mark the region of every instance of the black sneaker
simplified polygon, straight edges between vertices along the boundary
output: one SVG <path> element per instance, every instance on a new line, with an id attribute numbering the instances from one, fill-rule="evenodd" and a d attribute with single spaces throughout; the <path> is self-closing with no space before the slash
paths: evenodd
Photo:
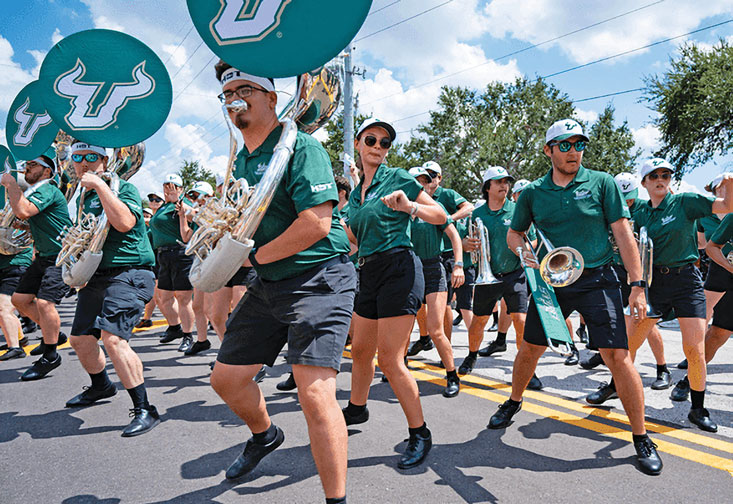
<path id="1" fill-rule="evenodd" d="M 671 373 L 667 370 L 657 374 L 657 379 L 651 384 L 651 389 L 656 390 L 664 390 L 670 387 L 672 382 L 671 377 Z"/>
<path id="2" fill-rule="evenodd" d="M 531 379 L 526 389 L 538 391 L 543 389 L 543 385 L 539 378 L 534 374 Z"/>
<path id="3" fill-rule="evenodd" d="M 100 400 L 114 396 L 117 392 L 116 386 L 110 383 L 108 387 L 100 390 L 87 386 L 83 387 L 84 391 L 66 402 L 65 407 L 69 408 L 84 407 L 89 406 Z"/>
<path id="4" fill-rule="evenodd" d="M 180 344 L 179 343 L 178 352 L 185 352 L 189 350 L 193 345 L 193 339 L 191 335 L 184 335 Z"/>
<path id="5" fill-rule="evenodd" d="M 607 383 L 601 383 L 597 390 L 591 393 L 587 396 L 585 400 L 590 404 L 599 405 L 605 402 L 606 400 L 618 398 L 616 390 Z"/>
<path id="6" fill-rule="evenodd" d="M 23 336 L 19 341 L 19 345 L 20 347 L 24 347 L 28 345 L 29 341 L 27 337 Z M 6 343 L 1 345 L 0 346 L 0 351 L 4 351 L 9 349 L 8 344 Z"/>
<path id="7" fill-rule="evenodd" d="M 580 365 L 583 369 L 590 370 L 604 363 L 603 359 L 600 352 L 595 353 L 587 360 L 580 362 Z"/>
<path id="8" fill-rule="evenodd" d="M 485 347 L 477 352 L 479 356 L 486 357 L 492 355 L 492 354 L 506 351 L 507 349 L 506 343 L 502 344 L 498 343 L 494 340 Z"/>
<path id="9" fill-rule="evenodd" d="M 44 355 L 39 360 L 35 361 L 31 367 L 23 373 L 23 374 L 20 378 L 21 381 L 31 381 L 40 379 L 46 376 L 51 371 L 61 365 L 61 357 L 58 353 L 56 359 L 52 360 L 48 360 Z"/>
<path id="10" fill-rule="evenodd" d="M 687 401 L 689 397 L 690 391 L 690 387 L 687 375 L 676 384 L 672 391 L 669 398 L 673 401 L 680 402 Z"/>
<path id="11" fill-rule="evenodd" d="M 24 358 L 26 357 L 26 352 L 20 347 L 13 347 L 8 349 L 4 354 L 0 356 L 0 361 L 5 361 L 13 359 Z"/>
<path id="12" fill-rule="evenodd" d="M 40 344 L 28 353 L 32 356 L 36 356 L 43 355 L 45 350 L 45 344 L 42 339 Z M 66 334 L 60 331 L 59 333 L 57 344 L 57 348 L 60 347 L 68 341 L 68 338 Z"/>
<path id="13" fill-rule="evenodd" d="M 453 320 L 453 326 L 458 326 L 463 319 L 462 315 L 460 312 L 457 317 Z"/>
<path id="14" fill-rule="evenodd" d="M 342 409 L 345 420 L 347 426 L 352 425 L 364 423 L 368 421 L 369 417 L 369 412 L 367 407 L 364 408 L 363 412 L 357 415 L 350 415 L 347 411 L 347 407 Z"/>
<path id="15" fill-rule="evenodd" d="M 476 356 L 468 355 L 459 366 L 458 373 L 461 375 L 466 375 L 471 373 L 476 363 Z"/>
<path id="16" fill-rule="evenodd" d="M 512 422 L 512 418 L 517 412 L 521 410 L 522 405 L 522 401 L 516 403 L 510 400 L 508 400 L 499 406 L 499 410 L 491 417 L 488 425 L 486 426 L 490 429 L 500 429 L 509 426 Z"/>
<path id="17" fill-rule="evenodd" d="M 677 364 L 677 368 L 680 369 L 684 369 L 684 370 L 688 369 L 688 362 L 686 358 L 679 363 Z"/>
<path id="18" fill-rule="evenodd" d="M 688 414 L 688 420 L 692 423 L 696 425 L 701 429 L 708 432 L 717 432 L 718 426 L 710 418 L 708 410 L 704 408 L 691 408 Z"/>
<path id="19" fill-rule="evenodd" d="M 141 319 L 135 327 L 136 328 L 140 329 L 141 328 L 146 328 L 154 326 L 151 319 Z"/>
<path id="20" fill-rule="evenodd" d="M 176 339 L 182 338 L 184 334 L 182 328 L 173 329 L 169 326 L 161 337 L 159 343 L 168 343 L 173 341 Z"/>
<path id="21" fill-rule="evenodd" d="M 249 473 L 253 470 L 263 458 L 284 443 L 284 433 L 280 428 L 276 426 L 276 436 L 274 440 L 267 444 L 262 444 L 256 443 L 251 437 L 247 442 L 243 451 L 228 468 L 225 475 L 227 479 L 236 479 Z"/>
<path id="22" fill-rule="evenodd" d="M 121 434 L 122 437 L 131 437 L 143 434 L 151 430 L 160 423 L 160 417 L 155 407 L 150 404 L 147 408 L 134 408 L 130 409 L 130 416 L 134 418 Z"/>
<path id="23" fill-rule="evenodd" d="M 197 341 L 192 344 L 188 349 L 184 351 L 184 355 L 188 356 L 195 355 L 199 353 L 207 350 L 211 348 L 211 344 L 208 339 L 202 342 Z"/>
<path id="24" fill-rule="evenodd" d="M 634 447 L 636 451 L 640 470 L 646 474 L 651 475 L 657 475 L 661 473 L 663 465 L 661 459 L 656 450 L 657 446 L 651 439 L 647 437 L 643 441 L 635 442 Z"/>
<path id="25" fill-rule="evenodd" d="M 488 332 L 497 332 L 498 330 L 498 324 L 499 323 L 495 322 L 488 328 Z"/>
<path id="26" fill-rule="evenodd" d="M 291 391 L 297 388 L 297 385 L 294 379 L 293 373 L 291 372 L 286 379 L 278 383 L 276 386 L 277 389 L 283 391 Z"/>
<path id="27" fill-rule="evenodd" d="M 459 392 L 460 388 L 460 380 L 457 375 L 453 377 L 449 376 L 447 378 L 447 384 L 443 392 L 443 396 L 447 398 L 451 398 L 457 396 Z"/>
<path id="28" fill-rule="evenodd" d="M 574 346 L 573 345 L 571 355 L 567 357 L 565 361 L 564 360 L 564 365 L 569 366 L 573 366 L 578 364 L 579 362 L 579 353 L 578 349 Z"/>
<path id="29" fill-rule="evenodd" d="M 253 378 L 254 383 L 260 383 L 266 376 L 266 372 L 264 364 Z"/>
<path id="30" fill-rule="evenodd" d="M 29 334 L 35 332 L 39 327 L 34 321 L 27 317 L 20 317 L 22 332 L 25 334 Z"/>
<path id="31" fill-rule="evenodd" d="M 432 446 L 432 437 L 429 429 L 425 436 L 417 434 L 409 436 L 407 448 L 397 464 L 399 469 L 409 469 L 417 466 L 423 463 L 427 456 Z"/>
<path id="32" fill-rule="evenodd" d="M 426 351 L 431 350 L 435 347 L 433 343 L 429 338 L 423 341 L 423 338 L 420 338 L 411 345 L 407 353 L 407 356 L 415 356 L 422 351 Z"/>
<path id="33" fill-rule="evenodd" d="M 576 334 L 582 344 L 588 344 L 589 340 L 588 333 L 587 335 L 586 329 L 583 325 L 576 330 Z"/>

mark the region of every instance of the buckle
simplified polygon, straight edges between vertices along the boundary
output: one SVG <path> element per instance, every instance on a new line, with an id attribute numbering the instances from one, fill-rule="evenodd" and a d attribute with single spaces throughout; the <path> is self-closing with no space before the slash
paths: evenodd
<path id="1" fill-rule="evenodd" d="M 670 268 L 666 266 L 663 266 L 659 268 L 660 273 L 663 274 L 669 274 L 670 272 Z"/>
<path id="2" fill-rule="evenodd" d="M 366 262 L 365 258 L 364 257 L 360 257 L 357 259 L 357 263 L 359 267 L 363 267 Z"/>

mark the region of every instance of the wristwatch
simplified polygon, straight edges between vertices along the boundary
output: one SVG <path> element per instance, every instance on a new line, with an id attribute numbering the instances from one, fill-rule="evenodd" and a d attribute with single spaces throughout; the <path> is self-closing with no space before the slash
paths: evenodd
<path id="1" fill-rule="evenodd" d="M 464 265 L 462 261 L 457 261 L 454 263 L 454 267 L 464 267 Z"/>
<path id="2" fill-rule="evenodd" d="M 648 286 L 647 285 L 646 281 L 642 280 L 638 280 L 640 281 L 635 281 L 629 282 L 629 285 L 632 287 L 638 287 L 645 288 Z"/>

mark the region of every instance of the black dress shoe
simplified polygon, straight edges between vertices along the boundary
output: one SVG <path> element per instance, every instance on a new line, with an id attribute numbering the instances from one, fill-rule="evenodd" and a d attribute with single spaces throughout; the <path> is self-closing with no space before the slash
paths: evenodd
<path id="1" fill-rule="evenodd" d="M 476 356 L 468 355 L 459 366 L 458 373 L 461 375 L 466 375 L 471 373 L 476 363 Z"/>
<path id="2" fill-rule="evenodd" d="M 691 408 L 688 414 L 688 420 L 692 423 L 696 425 L 701 429 L 708 432 L 717 432 L 718 426 L 710 418 L 708 410 L 704 408 Z"/>
<path id="3" fill-rule="evenodd" d="M 103 389 L 99 390 L 92 387 L 85 386 L 83 392 L 66 402 L 65 407 L 69 408 L 84 407 L 89 406 L 100 400 L 114 396 L 117 392 L 116 387 L 110 383 L 109 386 Z"/>
<path id="4" fill-rule="evenodd" d="M 184 351 L 184 355 L 189 356 L 195 355 L 199 353 L 207 350 L 211 348 L 211 344 L 208 339 L 202 342 L 198 341 L 193 343 L 190 348 Z"/>
<path id="5" fill-rule="evenodd" d="M 686 358 L 679 363 L 677 364 L 677 368 L 680 369 L 688 369 L 688 362 Z"/>
<path id="6" fill-rule="evenodd" d="M 661 473 L 663 465 L 661 459 L 656 451 L 657 445 L 648 437 L 642 441 L 634 443 L 640 470 L 646 474 L 651 475 L 657 475 Z"/>
<path id="7" fill-rule="evenodd" d="M 27 317 L 20 317 L 21 324 L 22 330 L 24 334 L 29 334 L 35 332 L 39 327 L 33 320 Z"/>
<path id="8" fill-rule="evenodd" d="M 45 344 L 42 339 L 40 344 L 29 352 L 30 355 L 35 356 L 43 355 L 45 348 Z M 57 342 L 57 348 L 60 347 L 68 341 L 68 338 L 66 334 L 60 331 Z"/>
<path id="9" fill-rule="evenodd" d="M 443 396 L 447 398 L 451 398 L 457 396 L 459 392 L 460 388 L 460 380 L 457 376 L 453 377 L 447 376 L 447 384 L 443 392 Z"/>
<path id="10" fill-rule="evenodd" d="M 28 345 L 29 341 L 27 337 L 25 336 L 19 340 L 19 345 L 20 347 L 24 347 Z M 8 347 L 7 343 L 5 344 L 0 345 L 0 351 L 3 351 L 8 350 L 9 347 Z"/>
<path id="11" fill-rule="evenodd" d="M 462 315 L 460 312 L 457 317 L 453 320 L 453 326 L 458 326 L 463 319 Z"/>
<path id="12" fill-rule="evenodd" d="M 259 383 L 265 378 L 266 374 L 265 366 L 263 365 L 257 373 L 253 378 L 254 383 Z"/>
<path id="13" fill-rule="evenodd" d="M 294 379 L 292 371 L 287 378 L 276 385 L 276 389 L 283 391 L 291 391 L 297 388 L 297 385 Z"/>
<path id="14" fill-rule="evenodd" d="M 163 343 L 168 343 L 183 337 L 183 331 L 181 328 L 177 329 L 173 329 L 169 326 L 166 330 L 158 342 Z"/>
<path id="15" fill-rule="evenodd" d="M 417 434 L 409 436 L 407 448 L 401 457 L 397 465 L 399 469 L 409 469 L 417 466 L 424 462 L 432 446 L 432 439 L 430 431 L 428 430 L 425 436 Z"/>
<path id="16" fill-rule="evenodd" d="M 569 366 L 573 366 L 578 364 L 579 362 L 579 353 L 578 349 L 574 346 L 572 348 L 572 354 L 566 358 L 565 362 L 564 360 L 564 365 Z"/>
<path id="17" fill-rule="evenodd" d="M 670 387 L 672 382 L 671 379 L 671 373 L 668 371 L 663 371 L 657 375 L 657 379 L 651 384 L 651 389 L 656 390 L 662 390 L 666 389 Z"/>
<path id="18" fill-rule="evenodd" d="M 23 374 L 20 378 L 21 381 L 31 381 L 41 379 L 54 369 L 60 366 L 61 362 L 61 356 L 57 354 L 56 360 L 49 360 L 43 356 L 38 360 L 34 362 L 32 366 L 27 370 Z"/>
<path id="19" fill-rule="evenodd" d="M 191 335 L 184 335 L 180 344 L 179 343 L 178 352 L 185 352 L 189 350 L 193 345 L 193 339 Z"/>
<path id="20" fill-rule="evenodd" d="M 13 347 L 8 350 L 4 354 L 0 356 L 0 361 L 5 361 L 13 359 L 23 358 L 26 357 L 26 353 L 22 348 L 18 347 Z"/>
<path id="21" fill-rule="evenodd" d="M 140 329 L 141 328 L 145 328 L 152 327 L 153 324 L 151 319 L 141 319 L 135 327 L 136 328 Z"/>
<path id="22" fill-rule="evenodd" d="M 590 370 L 604 363 L 603 359 L 600 353 L 596 353 L 591 356 L 588 360 L 580 362 L 580 365 L 583 369 Z"/>
<path id="23" fill-rule="evenodd" d="M 516 403 L 510 400 L 508 400 L 499 406 L 499 410 L 491 417 L 488 425 L 486 426 L 490 429 L 500 429 L 509 426 L 512 422 L 512 418 L 517 412 L 521 410 L 522 405 L 522 401 Z"/>
<path id="24" fill-rule="evenodd" d="M 499 323 L 495 322 L 488 328 L 488 332 L 497 332 L 498 330 L 498 324 Z"/>
<path id="25" fill-rule="evenodd" d="M 235 460 L 226 471 L 226 479 L 235 479 L 250 473 L 264 457 L 280 446 L 284 441 L 284 433 L 280 428 L 276 426 L 276 438 L 267 444 L 261 444 L 254 442 L 253 437 L 248 440 L 242 453 Z"/>
<path id="26" fill-rule="evenodd" d="M 433 343 L 429 338 L 427 340 L 423 340 L 423 338 L 420 338 L 411 345 L 407 353 L 407 356 L 415 356 L 422 351 L 426 351 L 431 350 L 435 347 Z"/>
<path id="27" fill-rule="evenodd" d="M 121 434 L 122 437 L 131 437 L 143 434 L 151 430 L 160 423 L 160 417 L 155 407 L 150 404 L 147 408 L 134 408 L 130 409 L 130 416 L 134 418 Z"/>
<path id="28" fill-rule="evenodd" d="M 597 405 L 603 404 L 607 400 L 611 399 L 618 398 L 615 388 L 606 383 L 601 383 L 597 390 L 591 393 L 586 397 L 586 401 L 590 404 Z"/>
<path id="29" fill-rule="evenodd" d="M 670 395 L 670 400 L 678 402 L 687 401 L 689 397 L 690 391 L 690 387 L 687 375 L 676 384 L 672 391 Z"/>
<path id="30" fill-rule="evenodd" d="M 543 385 L 539 378 L 534 374 L 531 379 L 526 389 L 538 391 L 543 389 Z"/>
<path id="31" fill-rule="evenodd" d="M 347 426 L 359 424 L 367 422 L 369 418 L 369 413 L 368 408 L 365 407 L 362 413 L 356 415 L 352 415 L 348 413 L 347 408 L 343 408 L 342 411 Z"/>
<path id="32" fill-rule="evenodd" d="M 576 330 L 576 334 L 582 344 L 588 344 L 589 340 L 588 334 L 587 333 L 585 327 L 580 327 Z"/>
<path id="33" fill-rule="evenodd" d="M 488 345 L 482 349 L 478 350 L 478 355 L 484 357 L 489 356 L 495 353 L 503 352 L 507 350 L 506 344 L 498 344 L 495 339 Z"/>

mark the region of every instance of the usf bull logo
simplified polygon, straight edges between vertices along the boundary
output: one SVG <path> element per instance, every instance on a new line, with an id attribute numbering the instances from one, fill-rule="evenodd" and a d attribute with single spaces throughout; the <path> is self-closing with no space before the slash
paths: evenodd
<path id="1" fill-rule="evenodd" d="M 221 7 L 217 15 L 210 23 L 211 32 L 218 45 L 226 45 L 260 41 L 280 25 L 283 12 L 287 5 L 293 0 L 220 0 Z"/>
<path id="2" fill-rule="evenodd" d="M 45 112 L 42 114 L 29 113 L 28 109 L 30 105 L 30 98 L 27 98 L 23 105 L 17 109 L 13 116 L 14 120 L 18 124 L 18 128 L 13 138 L 13 143 L 17 146 L 26 146 L 30 145 L 38 131 L 43 127 L 51 123 L 52 119 L 49 114 Z"/>
<path id="3" fill-rule="evenodd" d="M 72 109 L 65 115 L 65 122 L 75 130 L 102 130 L 114 123 L 119 113 L 126 105 L 129 100 L 145 98 L 155 91 L 155 80 L 145 72 L 145 61 L 138 64 L 132 71 L 132 82 L 119 83 L 115 82 L 111 84 L 105 97 L 100 100 L 98 96 L 107 82 L 87 82 L 81 81 L 87 71 L 82 61 L 78 59 L 73 69 L 59 76 L 54 85 L 55 94 L 71 99 Z M 95 106 L 96 101 L 100 102 Z"/>

